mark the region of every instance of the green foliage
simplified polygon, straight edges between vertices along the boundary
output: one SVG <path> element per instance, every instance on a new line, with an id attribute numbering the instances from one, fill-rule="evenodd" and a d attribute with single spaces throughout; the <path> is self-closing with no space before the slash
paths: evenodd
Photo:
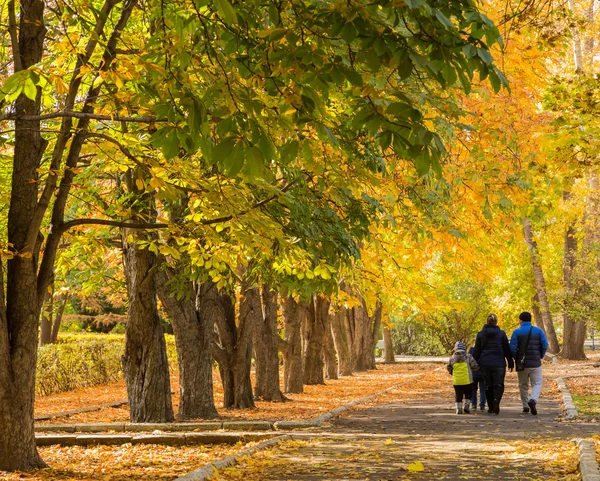
<path id="1" fill-rule="evenodd" d="M 412 317 L 411 318 L 394 320 L 391 332 L 394 352 L 398 354 L 422 356 L 436 356 L 446 354 L 445 350 L 439 341 L 433 334 L 431 329 L 425 324 Z"/>
<path id="2" fill-rule="evenodd" d="M 425 315 L 433 335 L 440 343 L 446 352 L 452 352 L 454 345 L 458 340 L 462 340 L 468 346 L 474 345 L 475 336 L 482 327 L 491 310 L 489 296 L 484 286 L 472 280 L 457 281 L 447 288 L 450 302 L 450 307 L 435 310 Z"/>

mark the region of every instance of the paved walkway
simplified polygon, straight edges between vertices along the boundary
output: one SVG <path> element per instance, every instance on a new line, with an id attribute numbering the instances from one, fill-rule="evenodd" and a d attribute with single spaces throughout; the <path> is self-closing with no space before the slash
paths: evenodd
<path id="1" fill-rule="evenodd" d="M 596 424 L 571 424 L 558 422 L 561 409 L 558 397 L 541 399 L 538 416 L 523 414 L 517 393 L 516 374 L 507 374 L 507 392 L 498 416 L 484 412 L 468 415 L 454 415 L 452 389 L 448 383 L 409 401 L 396 402 L 356 411 L 350 415 L 339 418 L 311 440 L 287 444 L 273 450 L 257 454 L 255 458 L 229 471 L 219 473 L 216 479 L 273 480 L 378 480 L 491 480 L 530 481 L 575 481 L 580 479 L 577 468 L 577 448 L 569 440 L 576 437 L 588 437 L 600 431 Z"/>

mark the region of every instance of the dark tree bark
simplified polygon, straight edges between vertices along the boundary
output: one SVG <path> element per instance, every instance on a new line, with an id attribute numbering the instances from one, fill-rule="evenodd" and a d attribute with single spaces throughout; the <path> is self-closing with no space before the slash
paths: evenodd
<path id="1" fill-rule="evenodd" d="M 129 305 L 125 339 L 125 352 L 123 358 L 124 373 L 127 386 L 131 422 L 170 422 L 174 420 L 172 405 L 169 371 L 164 334 L 160 324 L 156 301 L 156 292 L 154 276 L 156 258 L 150 251 L 139 247 L 136 242 L 145 236 L 141 233 L 125 229 L 122 236 L 125 255 L 125 269 L 127 284 Z"/>
<path id="2" fill-rule="evenodd" d="M 386 326 L 383 327 L 384 351 L 384 363 L 389 364 L 395 363 L 395 355 L 393 347 L 392 337 L 390 328 Z"/>
<path id="3" fill-rule="evenodd" d="M 586 332 L 586 325 L 584 321 L 578 321 L 574 320 L 569 310 L 572 287 L 571 279 L 573 270 L 577 265 L 578 244 L 575 226 L 572 222 L 568 227 L 565 233 L 564 246 L 563 287 L 565 294 L 565 299 L 563 315 L 563 345 L 560 355 L 566 359 L 575 360 L 586 359 L 584 347 Z M 564 191 L 563 197 L 567 203 L 571 197 L 571 193 Z"/>
<path id="4" fill-rule="evenodd" d="M 539 254 L 536 241 L 533 236 L 533 228 L 530 220 L 525 217 L 524 222 L 524 237 L 530 251 L 534 278 L 537 293 L 540 304 L 540 308 L 545 331 L 549 342 L 549 352 L 557 354 L 560 349 L 553 322 L 550 310 L 543 271 L 539 259 Z"/>
<path id="5" fill-rule="evenodd" d="M 255 288 L 248 288 L 243 286 L 238 325 L 236 327 L 234 300 L 227 294 L 220 294 L 220 312 L 217 318 L 217 326 L 219 337 L 219 342 L 213 351 L 218 363 L 224 390 L 224 407 L 240 409 L 255 408 L 250 375 L 252 352 L 252 335 L 257 316 L 262 316 L 259 291 Z"/>
<path id="6" fill-rule="evenodd" d="M 180 400 L 177 418 L 181 420 L 198 419 L 210 419 L 218 416 L 214 401 L 212 369 L 213 356 L 212 341 L 215 320 L 218 308 L 218 292 L 214 283 L 210 281 L 197 285 L 187 281 L 188 295 L 178 300 L 173 296 L 168 283 L 174 278 L 174 271 L 169 267 L 164 265 L 155 271 L 155 277 L 157 292 L 171 322 L 175 337 L 179 366 Z"/>
<path id="7" fill-rule="evenodd" d="M 279 343 L 284 357 L 284 391 L 287 393 L 299 393 L 303 392 L 303 368 L 302 345 L 302 319 L 304 315 L 303 310 L 297 301 L 290 295 L 285 295 L 283 305 L 284 333 L 284 339 Z"/>
<path id="8" fill-rule="evenodd" d="M 347 319 L 349 314 L 347 308 L 343 307 L 339 307 L 337 311 L 331 315 L 331 323 L 332 331 L 335 347 L 337 353 L 338 367 L 338 373 L 342 376 L 351 376 L 353 371 L 352 368 L 353 366 L 351 350 L 351 341 L 348 329 L 348 324 Z"/>
<path id="9" fill-rule="evenodd" d="M 324 384 L 323 359 L 323 346 L 325 338 L 325 329 L 326 321 L 325 319 L 328 315 L 329 301 L 320 296 L 315 296 L 315 299 L 300 302 L 305 305 L 307 315 L 304 317 L 303 328 L 303 362 L 304 366 L 303 381 L 304 385 L 309 385 Z"/>
<path id="10" fill-rule="evenodd" d="M 277 328 L 277 293 L 268 285 L 262 285 L 262 293 L 263 316 L 256 316 L 257 323 L 254 329 L 253 341 L 256 376 L 254 392 L 255 398 L 267 401 L 278 402 L 287 400 L 280 389 L 279 368 L 279 349 L 278 344 L 279 336 Z"/>

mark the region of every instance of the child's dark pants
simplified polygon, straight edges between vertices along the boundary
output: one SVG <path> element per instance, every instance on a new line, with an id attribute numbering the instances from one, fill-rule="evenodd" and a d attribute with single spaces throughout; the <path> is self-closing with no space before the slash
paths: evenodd
<path id="1" fill-rule="evenodd" d="M 465 385 L 455 385 L 453 386 L 455 391 L 455 400 L 457 403 L 462 402 L 463 399 L 469 400 L 471 399 L 472 389 L 472 384 L 469 384 Z"/>

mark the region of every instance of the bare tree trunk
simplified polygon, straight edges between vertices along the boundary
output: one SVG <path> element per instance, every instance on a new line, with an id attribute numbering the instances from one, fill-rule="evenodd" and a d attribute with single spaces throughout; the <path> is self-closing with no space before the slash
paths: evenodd
<path id="1" fill-rule="evenodd" d="M 395 355 L 393 347 L 392 337 L 390 328 L 387 326 L 383 327 L 384 351 L 384 362 L 387 364 L 395 363 Z"/>
<path id="2" fill-rule="evenodd" d="M 238 409 L 255 408 L 250 375 L 252 352 L 252 335 L 256 319 L 262 317 L 260 294 L 257 288 L 246 288 L 242 285 L 242 298 L 240 302 L 239 321 L 237 327 L 235 320 L 235 307 L 233 299 L 227 294 L 220 294 L 221 312 L 217 319 L 217 326 L 220 344 L 215 347 L 215 358 L 218 362 L 224 389 L 224 407 Z"/>
<path id="3" fill-rule="evenodd" d="M 305 306 L 307 314 L 304 318 L 303 331 L 304 357 L 303 355 L 304 370 L 303 381 L 305 385 L 324 384 L 323 359 L 323 346 L 325 338 L 325 321 L 324 317 L 328 316 L 329 301 L 320 296 L 316 296 L 315 300 L 312 299 L 307 302 L 302 302 Z"/>
<path id="4" fill-rule="evenodd" d="M 57 312 L 55 313 L 54 320 L 52 327 L 51 336 L 51 343 L 53 344 L 57 343 L 58 337 L 63 316 L 68 300 L 68 293 L 65 292 L 60 294 L 59 299 L 59 306 Z"/>
<path id="5" fill-rule="evenodd" d="M 264 315 L 257 318 L 257 324 L 254 329 L 253 339 L 256 375 L 254 394 L 257 399 L 274 402 L 278 402 L 287 400 L 280 389 L 279 370 L 279 349 L 278 345 L 279 337 L 277 329 L 277 293 L 268 285 L 263 285 L 262 290 L 262 300 Z"/>
<path id="6" fill-rule="evenodd" d="M 125 269 L 128 292 L 129 305 L 125 339 L 125 353 L 123 357 L 123 364 L 129 402 L 131 422 L 170 422 L 174 420 L 172 405 L 169 371 L 164 334 L 160 324 L 156 301 L 156 292 L 154 280 L 155 257 L 149 250 L 140 248 L 137 243 L 142 233 L 124 229 L 122 238 L 125 252 Z"/>
<path id="7" fill-rule="evenodd" d="M 339 307 L 337 311 L 331 317 L 331 324 L 333 337 L 338 359 L 338 373 L 342 376 L 348 376 L 352 375 L 352 368 L 351 341 L 350 339 L 346 321 L 348 314 L 348 310 L 344 307 Z"/>
<path id="8" fill-rule="evenodd" d="M 158 296 L 167 313 L 174 331 L 179 366 L 180 400 L 177 418 L 181 420 L 198 419 L 210 419 L 218 416 L 214 401 L 212 369 L 212 341 L 215 319 L 217 314 L 218 292 L 212 280 L 198 285 L 187 282 L 188 295 L 178 300 L 173 295 L 168 284 L 174 277 L 174 271 L 165 264 L 154 273 Z"/>
<path id="9" fill-rule="evenodd" d="M 302 332 L 302 319 L 305 314 L 297 301 L 289 294 L 284 297 L 283 308 L 284 330 L 284 339 L 280 344 L 284 357 L 284 391 L 287 393 L 303 393 L 303 381 Z"/>
<path id="10" fill-rule="evenodd" d="M 531 255 L 533 272 L 537 293 L 540 303 L 540 308 L 544 327 L 549 343 L 549 352 L 557 354 L 560 349 L 550 310 L 543 271 L 539 259 L 539 254 L 536 241 L 533 236 L 533 228 L 530 220 L 526 218 L 523 220 L 524 226 L 524 236 Z"/>
<path id="11" fill-rule="evenodd" d="M 326 318 L 324 349 L 325 373 L 325 379 L 338 379 L 338 364 L 332 330 L 332 314 L 328 314 Z"/>

